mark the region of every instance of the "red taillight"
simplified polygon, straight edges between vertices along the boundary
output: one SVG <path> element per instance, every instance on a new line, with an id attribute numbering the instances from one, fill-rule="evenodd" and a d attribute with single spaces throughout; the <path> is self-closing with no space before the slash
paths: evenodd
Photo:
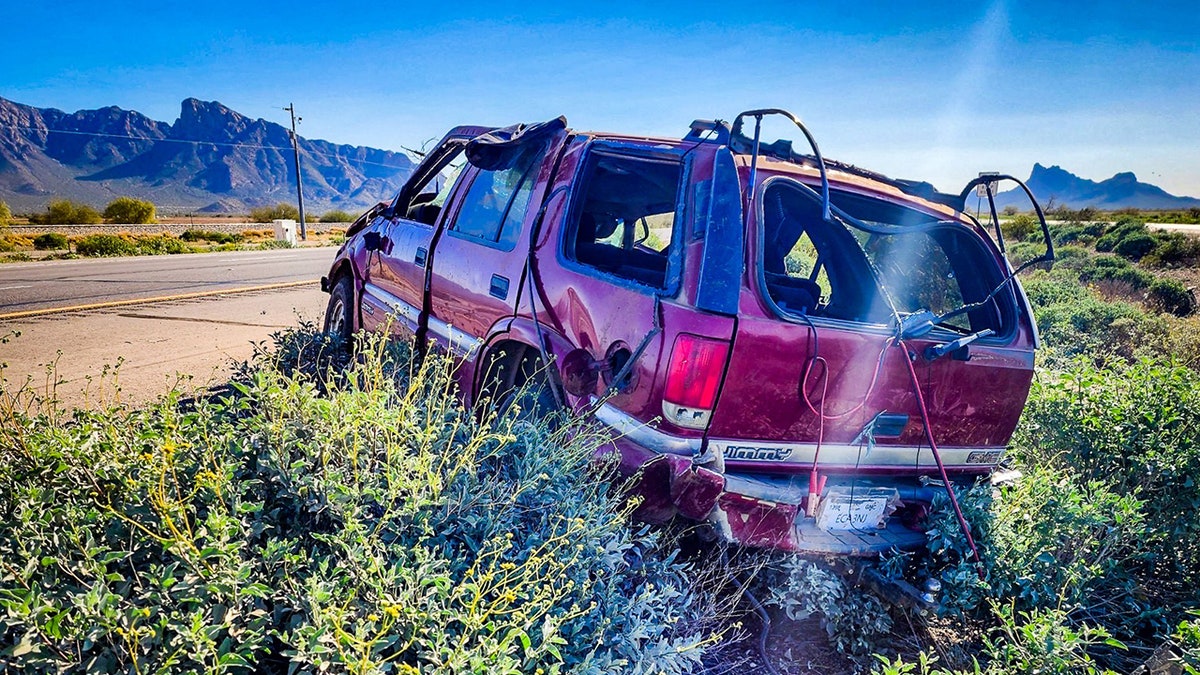
<path id="1" fill-rule="evenodd" d="M 680 406 L 708 410 L 713 408 L 728 354 L 729 346 L 728 342 L 703 338 L 687 334 L 681 334 L 676 338 L 671 355 L 663 400 Z"/>

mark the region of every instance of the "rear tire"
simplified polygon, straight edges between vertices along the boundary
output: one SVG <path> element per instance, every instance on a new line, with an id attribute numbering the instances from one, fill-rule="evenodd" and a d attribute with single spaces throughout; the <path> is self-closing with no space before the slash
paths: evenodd
<path id="1" fill-rule="evenodd" d="M 340 275 L 330 291 L 330 298 L 326 309 L 324 321 L 324 331 L 337 336 L 344 346 L 347 353 L 352 351 L 354 327 L 354 313 L 355 307 L 352 277 L 346 275 Z"/>
<path id="2" fill-rule="evenodd" d="M 551 379 L 538 351 L 531 347 L 525 346 L 517 353 L 499 355 L 490 364 L 488 381 L 482 402 L 490 400 L 500 419 L 514 414 L 518 420 L 533 421 L 548 417 L 560 409 L 559 400 L 555 395 Z"/>

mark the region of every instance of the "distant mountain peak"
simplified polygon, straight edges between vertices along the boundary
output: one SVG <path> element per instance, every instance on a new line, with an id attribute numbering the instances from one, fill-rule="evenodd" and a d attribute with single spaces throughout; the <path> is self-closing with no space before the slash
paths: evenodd
<path id="1" fill-rule="evenodd" d="M 1127 208 L 1150 209 L 1200 208 L 1200 199 L 1170 195 L 1157 186 L 1140 182 L 1133 172 L 1122 172 L 1099 182 L 1080 177 L 1057 165 L 1046 166 L 1035 162 L 1027 184 L 1042 206 L 1054 205 L 1077 209 L 1088 207 L 1109 210 Z M 1023 191 L 1012 189 L 997 195 L 997 206 L 1002 208 L 1009 205 L 1022 209 L 1030 207 Z"/>
<path id="2" fill-rule="evenodd" d="M 296 179 L 290 137 L 285 126 L 261 119 L 252 119 L 216 101 L 189 98 L 182 100 L 179 118 L 172 124 L 155 121 L 137 112 L 112 106 L 69 114 L 58 110 L 34 108 L 0 98 L 0 120 L 11 126 L 0 128 L 0 196 L 16 210 L 40 210 L 49 198 L 64 197 L 102 206 L 117 193 L 150 199 L 165 211 L 214 210 L 246 211 L 256 206 L 294 199 Z M 362 210 L 391 197 L 411 172 L 414 164 L 403 153 L 298 138 L 307 204 L 314 213 L 323 209 Z"/>

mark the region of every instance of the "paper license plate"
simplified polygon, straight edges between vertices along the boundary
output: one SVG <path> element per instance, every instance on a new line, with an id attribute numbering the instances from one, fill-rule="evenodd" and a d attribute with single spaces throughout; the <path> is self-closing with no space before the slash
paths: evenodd
<path id="1" fill-rule="evenodd" d="M 838 495 L 823 502 L 817 518 L 817 526 L 826 530 L 836 530 L 877 529 L 884 516 L 888 501 L 887 497 L 863 497 L 851 498 Z"/>

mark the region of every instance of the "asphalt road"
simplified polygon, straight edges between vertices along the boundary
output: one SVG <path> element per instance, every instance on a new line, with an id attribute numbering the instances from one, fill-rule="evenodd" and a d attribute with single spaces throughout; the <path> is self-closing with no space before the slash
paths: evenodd
<path id="1" fill-rule="evenodd" d="M 320 324 L 327 298 L 316 283 L 334 257 L 334 248 L 323 248 L 4 264 L 0 266 L 0 402 L 16 400 L 23 409 L 32 400 L 55 400 L 64 407 L 98 407 L 116 403 L 138 405 L 151 402 L 173 387 L 195 392 L 225 382 L 236 363 L 252 357 L 255 344 L 269 343 L 272 334 L 307 321 Z"/>
<path id="2" fill-rule="evenodd" d="M 326 272 L 336 250 L 328 247 L 277 250 L 31 262 L 0 264 L 0 318 L 13 313 L 64 307 L 84 306 L 110 302 L 305 281 L 316 281 Z"/>

